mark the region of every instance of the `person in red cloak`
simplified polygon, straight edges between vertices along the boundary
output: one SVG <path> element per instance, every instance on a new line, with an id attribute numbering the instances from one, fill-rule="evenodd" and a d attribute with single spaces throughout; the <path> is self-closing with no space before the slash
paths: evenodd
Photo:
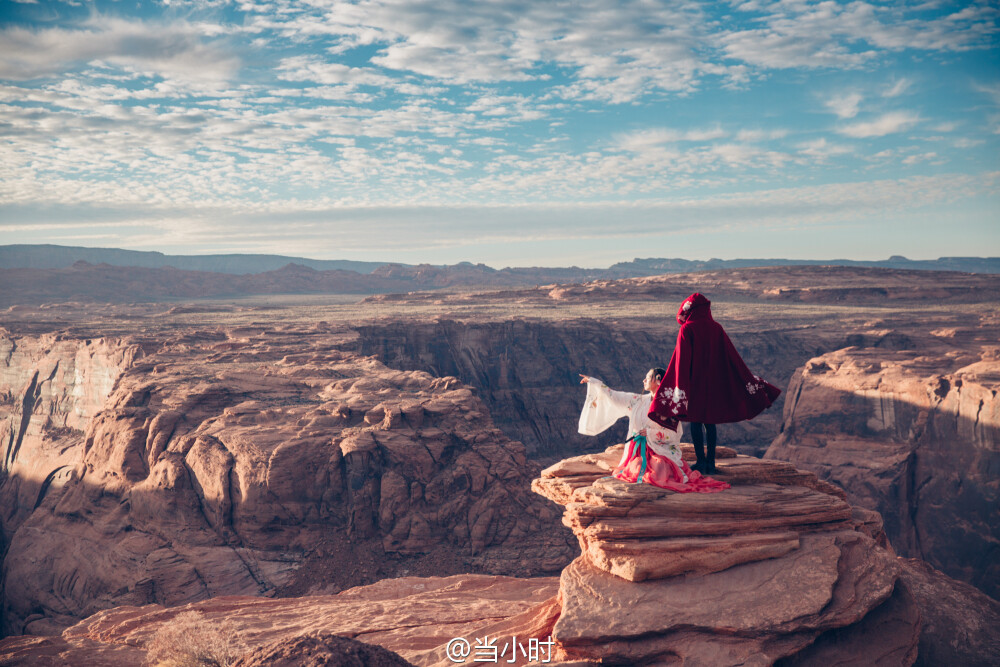
<path id="1" fill-rule="evenodd" d="M 654 396 L 648 416 L 652 421 L 676 431 L 678 421 L 691 422 L 692 437 L 697 461 L 692 468 L 706 474 L 715 473 L 716 424 L 749 420 L 770 406 L 781 393 L 779 389 L 763 380 L 748 369 L 723 328 L 712 317 L 709 300 L 699 293 L 694 293 L 681 304 L 677 314 L 677 321 L 681 325 L 676 344 L 665 375 Z M 702 431 L 703 426 L 708 439 L 708 452 L 706 457 Z"/>

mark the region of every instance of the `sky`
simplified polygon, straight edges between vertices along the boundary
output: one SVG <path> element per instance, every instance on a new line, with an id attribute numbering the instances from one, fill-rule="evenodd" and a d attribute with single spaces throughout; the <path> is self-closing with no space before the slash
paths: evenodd
<path id="1" fill-rule="evenodd" d="M 46 243 L 195 254 L 239 252 L 414 263 L 482 262 L 494 266 L 606 266 L 637 257 L 859 259 L 1000 256 L 1000 5 L 996 2 L 767 2 L 460 0 L 64 2 L 0 0 L 0 243 Z"/>

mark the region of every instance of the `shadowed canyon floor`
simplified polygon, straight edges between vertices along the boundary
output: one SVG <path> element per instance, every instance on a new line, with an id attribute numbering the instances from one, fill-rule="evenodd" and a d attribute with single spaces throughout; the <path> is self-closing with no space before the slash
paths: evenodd
<path id="1" fill-rule="evenodd" d="M 206 611 L 235 595 L 284 607 L 383 579 L 401 587 L 399 596 L 377 588 L 384 611 L 411 596 L 404 582 L 441 574 L 440 596 L 490 581 L 483 608 L 502 606 L 502 615 L 473 610 L 455 622 L 461 631 L 556 638 L 562 660 L 598 658 L 597 652 L 652 664 L 704 653 L 735 661 L 752 653 L 795 663 L 876 634 L 888 636 L 886 665 L 926 655 L 957 656 L 947 637 L 962 630 L 960 615 L 995 628 L 996 602 L 916 561 L 898 560 L 888 546 L 995 594 L 997 471 L 998 308 L 991 276 L 807 268 L 727 271 L 497 292 L 416 294 L 368 298 L 280 297 L 165 305 L 12 307 L 3 313 L 0 364 L 5 632 L 54 635 L 4 641 L 11 651 L 69 651 L 98 641 L 101 651 L 136 651 L 160 622 L 188 606 Z M 751 368 L 785 389 L 781 403 L 749 424 L 720 426 L 733 491 L 691 500 L 605 480 L 604 449 L 624 437 L 623 431 L 592 439 L 574 433 L 581 395 L 578 371 L 633 391 L 648 366 L 664 364 L 676 334 L 675 304 L 696 289 L 705 293 Z M 620 596 L 622 610 L 665 596 L 689 602 L 651 624 L 619 610 L 646 634 L 635 635 L 571 601 Z M 782 600 L 731 609 L 723 625 L 713 625 L 695 613 L 725 600 L 696 595 L 756 581 L 796 601 L 780 619 Z M 445 658 L 429 610 L 404 639 L 393 624 L 382 645 L 421 665 Z M 341 631 L 337 621 L 270 634 L 246 612 L 243 624 L 260 651 L 277 650 L 303 632 Z M 813 574 L 832 597 L 823 602 L 792 590 L 773 568 Z M 79 628 L 120 611 L 123 629 L 149 626 L 133 639 Z M 967 631 L 968 663 L 997 650 L 995 634 Z M 950 604 L 927 613 L 925 600 L 937 596 Z M 598 636 L 603 626 L 614 627 L 620 643 Z M 359 632 L 368 643 L 377 624 Z"/>

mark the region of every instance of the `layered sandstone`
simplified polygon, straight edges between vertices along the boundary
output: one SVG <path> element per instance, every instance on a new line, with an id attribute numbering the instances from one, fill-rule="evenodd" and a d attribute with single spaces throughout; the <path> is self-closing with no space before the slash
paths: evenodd
<path id="1" fill-rule="evenodd" d="M 552 631 L 563 658 L 641 664 L 684 663 L 722 665 L 764 665 L 810 658 L 805 664 L 828 664 L 840 655 L 870 656 L 870 664 L 912 664 L 916 658 L 921 613 L 905 585 L 900 582 L 896 556 L 878 544 L 878 529 L 867 515 L 855 515 L 840 490 L 785 463 L 729 454 L 718 459 L 719 477 L 733 486 L 725 492 L 709 494 L 678 494 L 605 476 L 620 454 L 617 446 L 600 455 L 566 460 L 545 470 L 532 488 L 566 507 L 564 521 L 579 538 L 582 553 L 560 576 L 561 613 Z M 877 634 L 882 640 L 874 652 L 865 642 Z M 823 639 L 834 631 L 841 637 L 835 642 Z"/>
<path id="2" fill-rule="evenodd" d="M 245 646 L 240 665 L 260 665 L 308 652 L 326 656 L 348 652 L 376 656 L 338 636 L 391 650 L 412 664 L 430 667 L 488 662 L 521 665 L 546 662 L 571 667 L 602 664 L 795 665 L 838 664 L 893 665 L 991 665 L 1000 647 L 1000 604 L 922 563 L 894 557 L 884 546 L 878 514 L 850 509 L 836 488 L 782 462 L 754 460 L 721 450 L 718 465 L 732 489 L 716 494 L 680 494 L 603 479 L 618 452 L 614 451 L 579 457 L 548 468 L 534 483 L 535 489 L 567 507 L 565 520 L 580 537 L 583 553 L 556 577 L 526 579 L 479 575 L 389 579 L 336 594 L 277 599 L 228 595 L 172 607 L 154 604 L 103 610 L 53 637 L 13 637 L 0 641 L 0 663 L 11 665 L 59 665 L 89 659 L 111 667 L 139 664 L 146 656 L 148 643 L 183 614 L 198 612 L 207 629 L 224 624 L 237 630 Z M 618 571 L 587 544 L 628 543 L 617 558 L 638 564 Z M 629 579 L 650 554 L 681 567 Z M 748 547 L 748 541 L 773 537 L 790 542 L 772 554 Z M 447 652 L 458 638 L 468 642 L 464 655 Z M 689 547 L 689 551 L 662 549 L 670 543 Z"/>
<path id="3" fill-rule="evenodd" d="M 444 652 L 450 640 L 463 637 L 474 650 L 477 638 L 507 639 L 509 660 L 515 636 L 525 646 L 530 638 L 547 638 L 558 610 L 556 598 L 560 579 L 553 577 L 526 579 L 481 575 L 457 575 L 449 577 L 408 577 L 389 579 L 336 594 L 277 599 L 225 596 L 169 608 L 160 605 L 128 606 L 102 611 L 64 631 L 59 637 L 19 637 L 0 640 L 0 661 L 6 665 L 62 666 L 100 658 L 107 667 L 134 667 L 145 659 L 147 643 L 164 627 L 186 612 L 200 612 L 206 626 L 226 621 L 238 629 L 247 648 L 241 665 L 259 665 L 262 654 L 281 655 L 282 648 L 303 644 L 303 638 L 319 635 L 335 635 L 383 647 L 418 665 L 454 665 Z M 522 656 L 515 664 L 523 665 L 528 661 Z M 472 665 L 474 653 L 467 656 Z"/>
<path id="4" fill-rule="evenodd" d="M 6 471 L 0 491 L 4 500 L 4 627 L 7 633 L 51 633 L 101 609 L 126 604 L 180 604 L 231 594 L 270 596 L 335 590 L 410 571 L 445 574 L 473 570 L 526 575 L 557 571 L 572 557 L 571 536 L 548 528 L 558 523 L 557 509 L 527 490 L 534 472 L 521 445 L 502 435 L 472 391 L 454 378 L 434 378 L 423 372 L 391 370 L 377 361 L 339 349 L 350 331 L 322 325 L 271 329 L 183 330 L 169 339 L 110 341 L 7 338 L 5 372 L 19 389 L 7 403 Z"/>
<path id="5" fill-rule="evenodd" d="M 788 458 L 822 479 L 771 459 L 761 464 L 727 454 L 720 462 L 742 481 L 723 497 L 688 502 L 605 480 L 614 451 L 560 463 L 538 480 L 559 504 L 576 504 L 564 518 L 584 538 L 579 551 L 546 503 L 524 492 L 538 470 L 510 438 L 527 440 L 529 454 L 551 460 L 562 446 L 592 452 L 621 438 L 623 430 L 592 440 L 574 435 L 582 395 L 575 372 L 587 372 L 627 390 L 674 341 L 673 313 L 662 304 L 691 286 L 666 280 L 519 291 L 507 302 L 501 294 L 412 296 L 349 306 L 264 303 L 84 308 L 80 304 L 5 311 L 15 347 L 0 347 L 0 419 L 4 459 L 13 461 L 1 485 L 4 534 L 13 547 L 4 566 L 5 587 L 42 609 L 7 608 L 8 630 L 54 633 L 83 616 L 122 604 L 153 610 L 209 604 L 211 597 L 237 592 L 261 597 L 324 594 L 384 577 L 473 571 L 524 574 L 553 573 L 581 553 L 562 579 L 576 602 L 562 629 L 566 656 L 599 654 L 602 605 L 649 632 L 610 646 L 609 659 L 654 663 L 674 655 L 747 656 L 754 639 L 764 656 L 805 664 L 850 662 L 859 643 L 884 645 L 888 662 L 910 655 L 914 597 L 922 615 L 917 664 L 995 664 L 999 615 L 994 601 L 916 562 L 897 559 L 891 595 L 879 602 L 886 585 L 864 569 L 865 558 L 883 570 L 888 545 L 879 515 L 858 506 L 881 507 L 901 553 L 912 553 L 896 529 L 910 516 L 943 516 L 922 524 L 921 545 L 977 534 L 962 550 L 994 560 L 995 522 L 981 517 L 995 497 L 988 475 L 997 467 L 988 418 L 995 371 L 987 348 L 996 342 L 996 306 L 962 305 L 962 301 L 990 302 L 981 282 L 944 304 L 931 283 L 904 290 L 913 274 L 893 276 L 890 293 L 878 293 L 881 274 L 841 280 L 845 292 L 823 289 L 823 271 L 802 283 L 800 274 L 749 271 L 705 277 L 702 285 L 749 365 L 780 385 L 798 367 L 810 377 L 782 395 L 796 404 L 785 426 Z M 372 638 L 414 637 L 437 623 L 435 607 L 403 614 L 409 625 L 387 626 L 406 587 L 350 612 L 377 621 Z M 6 640 L 100 655 L 142 649 L 116 640 L 133 625 L 79 636 Z M 774 408 L 752 422 L 743 442 L 735 425 L 719 428 L 723 441 L 745 452 L 766 445 L 782 424 Z M 552 635 L 563 603 L 516 605 L 496 601 L 532 622 L 536 639 Z M 849 347 L 818 360 L 863 360 L 867 371 L 844 369 L 848 402 L 812 380 L 840 375 L 840 367 L 802 365 L 824 351 Z M 511 616 L 470 617 L 466 632 L 527 637 Z M 673 596 L 685 604 L 657 626 L 627 612 Z M 782 574 L 806 572 L 805 562 L 825 573 L 817 594 Z M 253 648 L 261 651 L 297 645 L 299 627 L 289 621 L 285 633 Z M 428 656 L 407 655 L 420 665 L 441 661 L 443 635 L 421 644 Z M 898 472 L 899 456 L 905 463 L 937 462 L 927 478 Z M 924 378 L 936 396 L 913 415 L 910 402 Z M 750 602 L 763 590 L 769 605 L 736 608 L 728 590 Z M 914 433 L 933 450 L 895 448 Z M 974 558 L 952 574 L 972 579 L 981 571 Z M 822 478 L 844 484 L 852 507 L 845 520 L 842 495 Z M 838 420 L 853 421 L 858 432 L 840 438 Z M 725 625 L 713 625 L 711 605 L 725 611 Z M 423 411 L 402 409 L 412 398 Z M 788 292 L 794 278 L 805 291 Z M 856 599 L 841 589 L 855 583 Z"/>
<path id="6" fill-rule="evenodd" d="M 748 562 L 778 557 L 799 548 L 802 531 L 811 532 L 819 525 L 845 525 L 853 516 L 842 491 L 794 469 L 791 465 L 735 455 L 731 450 L 719 452 L 720 469 L 734 488 L 724 493 L 702 494 L 666 494 L 654 486 L 629 484 L 605 475 L 595 480 L 595 468 L 607 474 L 620 458 L 623 446 L 619 444 L 601 455 L 578 457 L 549 467 L 533 483 L 533 490 L 566 506 L 563 522 L 575 532 L 590 565 L 633 582 L 670 577 L 689 572 L 708 574 Z"/>
<path id="7" fill-rule="evenodd" d="M 1000 593 L 1000 525 L 996 519 L 1000 500 L 996 479 L 1000 464 L 1000 351 L 994 334 L 985 329 L 936 330 L 948 345 L 923 345 L 921 350 L 850 347 L 812 359 L 796 372 L 788 389 L 782 431 L 768 451 L 767 458 L 788 461 L 844 488 L 852 504 L 876 510 L 883 516 L 890 541 L 902 555 L 921 558 L 954 577 L 969 582 L 996 598 Z"/>

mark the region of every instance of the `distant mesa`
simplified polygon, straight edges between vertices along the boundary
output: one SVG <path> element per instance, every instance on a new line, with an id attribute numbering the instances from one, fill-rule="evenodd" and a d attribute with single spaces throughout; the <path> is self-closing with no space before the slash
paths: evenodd
<path id="1" fill-rule="evenodd" d="M 572 267 L 512 267 L 496 269 L 481 263 L 462 262 L 447 266 L 309 259 L 271 255 L 224 255 L 182 256 L 114 249 L 82 248 L 45 245 L 0 245 L 0 307 L 73 301 L 114 303 L 145 302 L 182 298 L 215 298 L 278 294 L 344 294 L 377 295 L 452 288 L 523 288 L 548 284 L 550 292 L 557 286 L 576 282 L 573 293 L 601 291 L 594 283 L 689 273 L 707 279 L 706 272 L 734 272 L 772 267 L 768 280 L 775 281 L 775 267 L 791 271 L 853 270 L 873 284 L 871 270 L 938 271 L 990 274 L 1000 274 L 1000 258 L 945 258 L 924 261 L 895 256 L 880 262 L 770 259 L 692 260 L 673 258 L 638 258 L 603 269 Z M 807 293 L 799 283 L 788 281 L 775 287 L 774 298 L 816 301 L 819 294 L 834 301 L 843 297 L 827 289 Z M 715 283 L 729 285 L 742 279 L 735 274 L 711 276 Z M 651 283 L 634 286 L 645 292 Z M 870 285 L 871 297 L 878 291 Z"/>
<path id="2" fill-rule="evenodd" d="M 912 260 L 900 255 L 894 255 L 886 260 L 865 261 L 842 259 L 827 260 L 791 259 L 770 258 L 766 259 L 740 259 L 724 260 L 715 258 L 704 261 L 700 260 L 649 258 L 642 259 L 637 258 L 629 262 L 623 262 L 612 265 L 608 271 L 641 272 L 650 276 L 652 271 L 659 273 L 683 272 L 737 268 L 796 266 L 834 266 L 949 271 L 957 271 L 969 273 L 1000 273 L 1000 257 L 942 257 L 935 260 Z"/>
<path id="3" fill-rule="evenodd" d="M 68 268 L 81 261 L 93 264 L 150 268 L 172 267 L 180 270 L 205 271 L 238 275 L 279 270 L 291 263 L 302 265 L 318 271 L 327 270 L 349 270 L 365 275 L 385 263 L 347 260 L 317 260 L 277 255 L 255 254 L 171 255 L 153 251 L 139 251 L 111 248 L 95 248 L 49 245 L 17 244 L 0 246 L 0 269 L 15 268 L 53 269 Z"/>
<path id="4" fill-rule="evenodd" d="M 585 269 L 578 267 L 510 267 L 499 270 L 484 264 L 465 261 L 452 265 L 411 265 L 394 262 L 380 262 L 345 260 L 321 260 L 279 255 L 257 254 L 168 255 L 154 251 L 137 251 L 113 248 L 95 248 L 39 244 L 0 245 L 0 269 L 23 268 L 50 269 L 68 268 L 81 261 L 91 264 L 151 268 L 171 267 L 182 270 L 201 271 L 239 275 L 279 270 L 293 264 L 319 271 L 341 270 L 370 275 L 381 267 L 392 267 L 392 271 L 406 270 L 417 271 L 438 270 L 467 271 L 471 269 L 488 274 L 507 272 L 512 275 L 550 274 L 563 276 L 562 281 L 570 281 L 603 278 L 607 279 L 644 276 L 665 273 L 737 268 L 809 265 L 958 271 L 972 273 L 1000 273 L 1000 257 L 942 257 L 935 260 L 911 260 L 901 255 L 894 255 L 885 260 L 864 261 L 843 259 L 825 260 L 771 258 L 725 260 L 717 258 L 698 260 L 678 258 L 639 258 L 614 264 L 606 269 Z"/>

